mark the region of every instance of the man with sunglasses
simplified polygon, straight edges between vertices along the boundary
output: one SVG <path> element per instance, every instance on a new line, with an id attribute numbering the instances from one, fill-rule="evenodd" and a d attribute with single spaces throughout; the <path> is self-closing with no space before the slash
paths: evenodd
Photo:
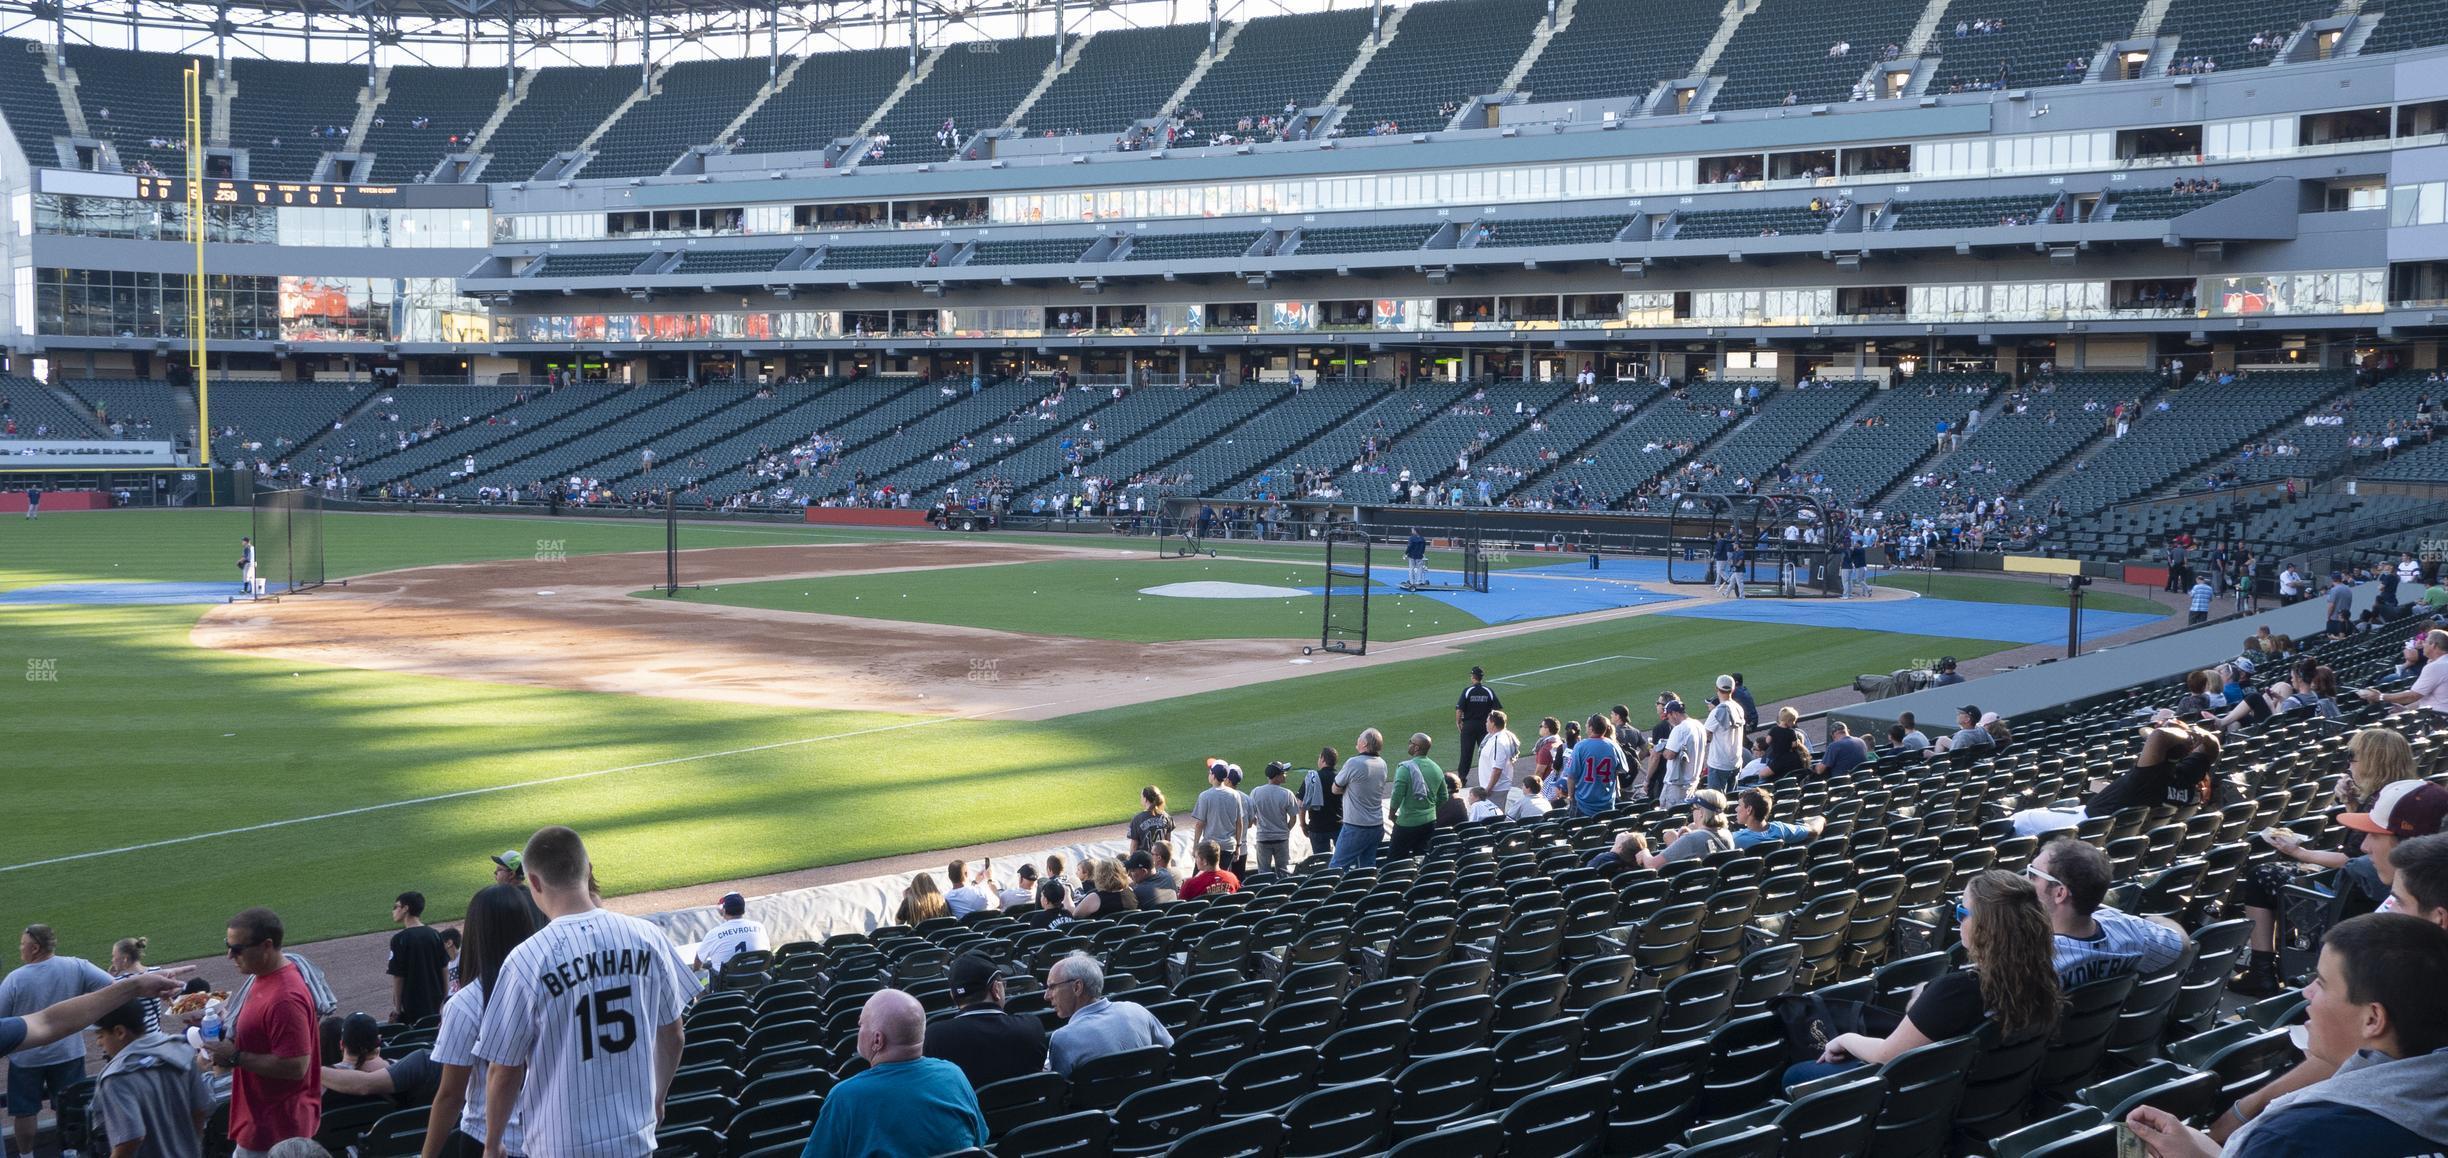
<path id="1" fill-rule="evenodd" d="M 318 1077 L 321 1061 L 315 1000 L 297 969 L 282 953 L 284 930 L 280 917 L 267 908 L 249 908 L 227 923 L 225 949 L 238 970 L 250 979 L 249 992 L 228 1037 L 204 1040 L 202 1048 L 217 1068 L 231 1071 L 229 1134 L 239 1158 L 260 1158 L 285 1139 L 313 1137 L 319 1128 L 321 1104 Z"/>
<path id="2" fill-rule="evenodd" d="M 2102 850 L 2077 840 L 2059 839 L 2043 844 L 2024 873 L 2034 886 L 2054 935 L 2054 962 L 2062 987 L 2069 990 L 2088 982 L 2133 971 L 2147 976 L 2167 969 L 2182 958 L 2188 937 L 2181 927 L 2163 918 L 2132 916 L 2102 904 L 2112 876 L 2108 859 Z"/>

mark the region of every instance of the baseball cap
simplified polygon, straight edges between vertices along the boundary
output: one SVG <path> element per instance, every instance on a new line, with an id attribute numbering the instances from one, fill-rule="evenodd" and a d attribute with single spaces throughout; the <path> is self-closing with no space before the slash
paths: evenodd
<path id="1" fill-rule="evenodd" d="M 1125 863 L 1126 870 L 1153 870 L 1153 859 L 1147 851 L 1139 851 L 1130 854 Z"/>
<path id="2" fill-rule="evenodd" d="M 1265 771 L 1266 777 L 1271 780 L 1288 774 L 1291 766 L 1288 762 L 1279 760 L 1269 762 L 1266 766 Z"/>
<path id="3" fill-rule="evenodd" d="M 1962 714 L 1969 716 L 1977 720 L 1982 716 L 1982 710 L 1976 705 L 1964 705 L 1959 707 L 1958 711 Z"/>
<path id="4" fill-rule="evenodd" d="M 746 902 L 744 896 L 737 892 L 723 894 L 719 901 L 719 907 L 726 916 L 737 917 L 744 913 Z"/>
<path id="5" fill-rule="evenodd" d="M 1208 774 L 1212 777 L 1223 777 L 1228 776 L 1231 765 L 1227 762 L 1217 758 L 1209 758 L 1206 765 Z"/>
<path id="6" fill-rule="evenodd" d="M 1942 656 L 1938 666 L 1940 670 L 1954 670 L 1958 665 L 1958 661 L 1955 656 Z"/>
<path id="7" fill-rule="evenodd" d="M 1473 665 L 1470 669 L 1470 674 L 1475 678 L 1484 677 L 1484 668 L 1479 665 Z"/>
<path id="8" fill-rule="evenodd" d="M 518 850 L 507 850 L 490 858 L 495 864 L 516 873 L 523 874 L 523 854 Z"/>
<path id="9" fill-rule="evenodd" d="M 2372 802 L 2368 812 L 2343 814 L 2338 819 L 2341 825 L 2366 833 L 2408 839 L 2431 835 L 2439 831 L 2444 820 L 2448 820 L 2448 789 L 2422 780 L 2402 780 L 2387 785 Z"/>
<path id="10" fill-rule="evenodd" d="M 1731 675 L 1721 675 L 1716 678 L 1715 685 L 1719 690 L 1732 690 L 1735 686 L 1735 681 Z"/>
<path id="11" fill-rule="evenodd" d="M 1678 699 L 1671 698 L 1665 702 L 1662 710 L 1670 713 L 1682 712 L 1686 710 L 1684 704 Z"/>
<path id="12" fill-rule="evenodd" d="M 989 991 L 998 974 L 998 968 L 991 960 L 976 954 L 965 954 L 951 962 L 948 973 L 949 993 L 956 1000 L 967 1000 L 983 996 Z"/>

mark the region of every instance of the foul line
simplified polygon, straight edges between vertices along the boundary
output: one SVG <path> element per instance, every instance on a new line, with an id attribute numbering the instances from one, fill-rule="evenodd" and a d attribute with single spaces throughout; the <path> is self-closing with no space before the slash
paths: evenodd
<path id="1" fill-rule="evenodd" d="M 2 866 L 0 874 L 155 849 L 378 812 L 393 809 L 602 777 L 622 773 L 755 753 L 946 723 L 979 719 L 1008 712 L 1027 711 L 1055 705 L 1061 701 L 1005 708 L 966 715 L 941 717 L 707 753 L 680 756 L 608 768 L 462 790 L 244 826 Z"/>
<path id="2" fill-rule="evenodd" d="M 1615 660 L 1636 660 L 1653 661 L 1655 657 L 1624 655 L 1609 655 L 1581 661 L 1537 669 L 1531 671 L 1488 679 L 1488 683 L 1515 683 L 1530 676 Z"/>

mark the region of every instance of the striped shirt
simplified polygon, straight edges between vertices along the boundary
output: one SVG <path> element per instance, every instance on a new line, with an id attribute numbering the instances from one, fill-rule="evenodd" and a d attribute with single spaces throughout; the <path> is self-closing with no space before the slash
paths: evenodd
<path id="1" fill-rule="evenodd" d="M 518 1105 L 527 1153 L 575 1158 L 644 1158 L 654 1152 L 658 1095 L 655 1061 L 657 1031 L 679 1020 L 697 985 L 676 947 L 652 923 L 599 909 L 556 918 L 508 955 L 482 1020 L 475 1055 L 493 1064 L 528 1067 Z"/>
<path id="2" fill-rule="evenodd" d="M 2189 610 L 2195 612 L 2204 612 L 2208 611 L 2215 592 L 2207 582 L 2197 582 L 2189 591 L 2190 604 Z"/>
<path id="3" fill-rule="evenodd" d="M 441 1065 L 465 1066 L 468 1070 L 466 1097 L 458 1128 L 470 1138 L 481 1143 L 486 1139 L 486 1100 L 487 1062 L 474 1052 L 486 1006 L 482 981 L 472 978 L 446 1002 L 441 1015 L 441 1023 L 430 1052 L 431 1059 Z M 514 1109 L 504 1128 L 504 1149 L 510 1154 L 525 1154 L 519 1116 Z"/>

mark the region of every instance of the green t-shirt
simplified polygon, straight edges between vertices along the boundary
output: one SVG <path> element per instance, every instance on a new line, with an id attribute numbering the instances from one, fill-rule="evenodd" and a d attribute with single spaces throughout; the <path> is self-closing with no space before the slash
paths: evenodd
<path id="1" fill-rule="evenodd" d="M 2448 608 L 2448 586 L 2440 585 L 2434 585 L 2427 590 L 2423 597 L 2424 604 L 2435 610 Z"/>
<path id="2" fill-rule="evenodd" d="M 1423 756 L 1408 759 L 1397 766 L 1389 792 L 1393 802 L 1393 823 L 1400 828 L 1429 825 L 1435 821 L 1438 807 L 1448 796 L 1443 770 L 1435 761 Z"/>

